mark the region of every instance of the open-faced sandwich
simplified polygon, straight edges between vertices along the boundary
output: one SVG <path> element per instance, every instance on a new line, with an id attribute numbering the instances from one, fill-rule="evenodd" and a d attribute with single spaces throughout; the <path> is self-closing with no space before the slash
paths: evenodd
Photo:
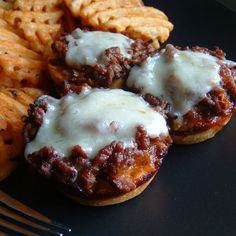
<path id="1" fill-rule="evenodd" d="M 138 95 L 118 89 L 93 89 L 84 87 L 79 94 L 72 93 L 58 99 L 48 96 L 41 96 L 31 108 L 28 115 L 24 132 L 27 143 L 25 154 L 27 162 L 38 172 L 63 187 L 66 194 L 83 204 L 98 206 L 120 203 L 136 196 L 144 190 L 157 173 L 162 161 L 172 141 L 169 135 L 165 119 L 161 114 L 153 109 Z"/>
<path id="2" fill-rule="evenodd" d="M 134 91 L 141 93 L 152 106 L 160 105 L 165 108 L 168 116 L 168 123 L 170 127 L 170 133 L 175 143 L 186 144 L 197 143 L 203 141 L 212 137 L 227 124 L 236 108 L 236 63 L 225 60 L 225 54 L 218 48 L 211 50 L 199 47 L 188 48 L 176 48 L 172 45 L 168 45 L 161 52 L 149 58 L 140 65 L 133 68 L 127 80 L 127 86 Z"/>
<path id="3" fill-rule="evenodd" d="M 140 63 L 148 57 L 154 55 L 156 51 L 155 47 L 151 44 L 139 39 L 134 40 L 122 34 L 100 31 L 83 31 L 79 28 L 70 34 L 60 37 L 60 39 L 56 41 L 54 45 L 57 56 L 51 63 L 49 66 L 49 71 L 52 78 L 60 92 L 61 93 L 67 93 L 69 90 L 76 91 L 81 85 L 86 84 L 92 87 L 115 88 L 119 88 L 123 87 L 131 68 L 136 64 Z"/>

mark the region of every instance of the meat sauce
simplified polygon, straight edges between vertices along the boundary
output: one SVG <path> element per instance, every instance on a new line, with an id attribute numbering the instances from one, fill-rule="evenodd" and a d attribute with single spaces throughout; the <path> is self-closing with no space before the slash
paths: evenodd
<path id="1" fill-rule="evenodd" d="M 187 135 L 197 133 L 209 129 L 219 122 L 230 116 L 235 112 L 236 108 L 236 64 L 223 64 L 223 62 L 220 66 L 220 71 L 219 73 L 221 78 L 220 87 L 209 92 L 203 100 L 192 108 L 188 113 L 183 116 L 181 120 L 172 116 L 169 116 L 168 119 L 171 130 L 171 134 L 178 135 Z M 224 52 L 217 47 L 212 50 L 205 48 L 199 47 L 187 48 L 189 47 L 184 48 L 176 47 L 180 50 L 191 50 L 193 51 L 207 53 L 218 58 L 220 60 L 225 60 L 225 56 Z"/>
<path id="2" fill-rule="evenodd" d="M 68 43 L 66 40 L 66 36 L 62 36 L 54 43 L 53 47 L 57 55 L 56 59 L 50 62 L 53 65 L 60 66 L 61 73 L 65 77 L 65 81 L 63 95 L 64 95 L 72 91 L 76 91 L 80 90 L 80 86 L 86 84 L 92 87 L 101 87 L 105 88 L 112 87 L 121 87 L 124 82 L 128 76 L 130 69 L 135 65 L 139 64 L 148 57 L 154 55 L 157 51 L 155 47 L 151 43 L 146 43 L 140 39 L 134 40 L 129 51 L 131 58 L 127 58 L 122 55 L 119 47 L 114 47 L 106 49 L 104 53 L 104 60 L 107 62 L 106 65 L 101 65 L 97 64 L 93 66 L 91 65 L 81 65 L 80 68 L 74 69 L 67 66 L 65 62 L 65 58 L 68 48 Z"/>
<path id="3" fill-rule="evenodd" d="M 182 51 L 202 53 L 202 58 L 205 54 L 215 57 L 211 59 L 216 61 L 215 65 L 219 68 L 219 72 L 216 74 L 219 79 L 219 83 L 208 92 L 199 100 L 196 105 L 190 106 L 190 109 L 186 112 L 180 113 L 176 115 L 173 111 L 173 104 L 170 104 L 165 97 L 157 96 L 149 92 L 152 91 L 156 93 L 154 84 L 150 87 L 153 82 L 150 76 L 153 72 L 153 64 L 158 58 L 159 53 L 154 56 L 151 62 L 147 60 L 139 67 L 133 68 L 127 81 L 127 85 L 133 92 L 142 94 L 146 101 L 154 107 L 163 111 L 167 115 L 168 123 L 170 127 L 170 133 L 174 135 L 185 135 L 197 133 L 209 129 L 219 122 L 222 122 L 233 114 L 236 108 L 236 64 L 232 62 L 225 60 L 225 53 L 217 47 L 212 50 L 200 47 L 187 48 L 174 47 L 171 45 L 167 45 L 164 53 L 165 55 L 165 63 L 167 64 L 173 61 L 175 56 L 176 50 Z M 165 84 L 163 89 L 170 89 L 173 93 L 171 99 L 178 97 L 178 92 L 175 90 L 179 88 L 184 90 L 185 86 L 176 88 L 173 84 L 175 82 L 179 82 L 178 79 L 171 78 L 169 83 L 171 83 L 170 87 L 165 87 L 168 84 Z M 190 89 L 189 91 L 189 95 L 186 93 L 185 101 L 191 100 L 191 94 L 194 95 Z M 187 67 L 184 71 L 184 65 L 182 65 L 181 70 L 185 73 L 189 72 Z M 208 83 L 214 83 L 213 79 Z M 163 90 L 157 88 L 160 92 Z M 161 67 L 159 70 L 163 70 Z"/>
<path id="4" fill-rule="evenodd" d="M 27 156 L 27 160 L 33 168 L 37 170 L 42 175 L 53 180 L 67 191 L 80 197 L 88 199 L 97 199 L 120 195 L 133 190 L 151 178 L 158 170 L 161 164 L 162 160 L 168 149 L 172 141 L 169 135 L 152 138 L 149 137 L 144 129 L 141 126 L 137 128 L 135 139 L 135 145 L 132 147 L 124 148 L 121 142 L 115 141 L 100 150 L 94 159 L 90 160 L 86 154 L 79 145 L 74 146 L 69 156 L 60 156 L 54 148 L 50 147 L 45 147 Z M 25 120 L 25 130 L 24 135 L 26 142 L 32 141 L 35 137 L 43 121 L 44 116 L 47 111 L 48 107 L 47 103 L 43 99 L 37 101 L 35 105 L 31 105 L 28 116 Z"/>

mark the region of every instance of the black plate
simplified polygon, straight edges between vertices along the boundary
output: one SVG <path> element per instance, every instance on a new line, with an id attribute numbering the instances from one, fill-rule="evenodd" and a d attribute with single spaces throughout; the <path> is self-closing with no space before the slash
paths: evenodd
<path id="1" fill-rule="evenodd" d="M 29 174 L 26 168 L 22 167 L 0 185 L 2 189 L 16 198 L 39 211 L 60 222 L 71 227 L 74 235 L 84 236 L 89 235 L 110 235 L 114 236 L 123 235 L 149 236 L 154 235 L 164 236 L 185 235 L 207 236 L 211 235 L 230 236 L 236 235 L 236 119 L 235 115 L 226 128 L 211 140 L 197 145 L 185 146 L 173 146 L 166 158 L 160 170 L 159 174 L 142 195 L 130 201 L 114 206 L 96 208 L 81 206 L 68 199 L 55 189 L 50 186 L 47 182 Z M 227 54 L 229 59 L 236 59 L 236 36 L 235 32 L 236 14 L 214 1 L 199 0 L 195 1 L 191 0 L 162 0 L 145 1 L 146 4 L 158 7 L 166 13 L 171 21 L 176 25 L 168 42 L 181 46 L 187 45 L 191 46 L 196 45 L 211 47 L 218 44 Z"/>

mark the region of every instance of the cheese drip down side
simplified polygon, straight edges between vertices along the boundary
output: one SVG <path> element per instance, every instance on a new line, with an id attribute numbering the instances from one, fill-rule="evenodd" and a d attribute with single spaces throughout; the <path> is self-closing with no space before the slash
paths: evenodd
<path id="1" fill-rule="evenodd" d="M 143 95 L 147 94 L 151 94 L 161 99 L 165 99 L 170 105 L 170 114 L 177 116 L 182 116 L 192 109 L 192 107 L 197 104 L 214 88 L 218 87 L 221 79 L 219 74 L 220 66 L 217 58 L 205 53 L 195 52 L 188 50 L 183 51 L 175 49 L 172 45 L 167 45 L 165 49 L 160 54 L 156 54 L 154 57 L 150 57 L 140 66 L 136 66 L 132 69 L 127 82 L 128 87 L 140 88 Z"/>
<path id="2" fill-rule="evenodd" d="M 119 47 L 121 55 L 126 58 L 131 58 L 131 56 L 128 52 L 131 48 L 132 40 L 124 35 L 117 33 L 106 32 L 100 31 L 90 31 L 86 32 L 81 30 L 78 27 L 71 35 L 67 35 L 66 39 L 68 42 L 68 48 L 65 59 L 68 66 L 74 68 L 78 68 L 82 65 L 94 65 L 98 64 L 105 65 L 106 63 L 103 56 L 106 49 L 114 47 Z"/>
<path id="3" fill-rule="evenodd" d="M 91 159 L 95 157 L 100 150 L 114 141 L 121 141 L 124 147 L 134 147 L 134 142 L 137 129 L 138 126 L 143 126 L 146 130 L 149 137 L 157 137 L 163 135 L 168 135 L 168 130 L 165 120 L 161 114 L 153 110 L 141 97 L 129 92 L 117 89 L 112 90 L 100 89 L 86 89 L 80 94 L 71 94 L 64 97 L 59 100 L 48 97 L 44 97 L 48 105 L 48 109 L 46 113 L 42 124 L 34 140 L 26 145 L 25 155 L 26 157 L 34 152 L 39 150 L 44 147 L 53 147 L 59 153 L 64 156 L 70 155 L 72 148 L 76 145 L 80 145 L 82 149 L 87 155 Z"/>

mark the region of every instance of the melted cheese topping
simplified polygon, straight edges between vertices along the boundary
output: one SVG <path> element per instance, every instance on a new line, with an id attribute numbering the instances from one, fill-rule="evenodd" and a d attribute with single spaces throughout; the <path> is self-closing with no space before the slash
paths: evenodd
<path id="1" fill-rule="evenodd" d="M 119 47 L 121 53 L 124 57 L 129 58 L 132 56 L 127 52 L 131 48 L 132 40 L 124 35 L 117 33 L 104 32 L 100 31 L 95 31 L 83 32 L 78 27 L 72 34 L 67 36 L 66 38 L 68 42 L 68 49 L 66 55 L 66 64 L 71 67 L 75 68 L 79 68 L 80 65 L 91 65 L 100 64 L 104 65 L 106 62 L 103 57 L 105 50 L 109 48 L 115 47 Z"/>
<path id="2" fill-rule="evenodd" d="M 155 137 L 168 134 L 168 130 L 165 120 L 162 115 L 155 111 L 140 97 L 132 93 L 117 89 L 112 90 L 98 89 L 90 90 L 86 89 L 80 95 L 74 94 L 68 95 L 59 100 L 48 97 L 44 97 L 49 105 L 48 110 L 45 115 L 43 123 L 39 129 L 35 139 L 31 142 L 27 144 L 25 154 L 26 156 L 46 146 L 55 148 L 61 155 L 69 155 L 73 146 L 80 145 L 83 150 L 90 158 L 94 158 L 99 151 L 107 145 L 114 141 L 122 141 L 124 147 L 133 147 L 137 127 L 141 125 L 146 129 L 147 133 L 150 137 Z"/>
<path id="3" fill-rule="evenodd" d="M 190 111 L 192 107 L 200 102 L 206 95 L 210 91 L 218 86 L 221 79 L 219 73 L 220 66 L 217 58 L 204 53 L 188 51 L 181 51 L 174 48 L 169 45 L 169 48 L 151 58 L 149 58 L 139 67 L 137 66 L 132 69 L 127 82 L 128 87 L 142 88 L 142 94 L 146 94 L 148 93 L 160 98 L 168 101 L 170 105 L 170 112 L 172 115 L 181 116 Z"/>

